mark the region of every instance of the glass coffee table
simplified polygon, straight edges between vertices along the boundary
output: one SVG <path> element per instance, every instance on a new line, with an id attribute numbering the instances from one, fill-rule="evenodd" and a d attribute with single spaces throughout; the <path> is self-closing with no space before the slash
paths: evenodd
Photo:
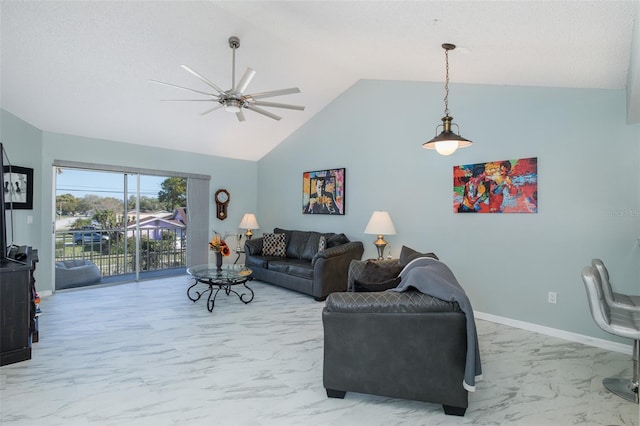
<path id="1" fill-rule="evenodd" d="M 196 282 L 187 289 L 187 295 L 194 303 L 208 292 L 207 308 L 211 313 L 215 305 L 215 301 L 218 293 L 222 290 L 228 295 L 232 293 L 238 296 L 241 301 L 246 304 L 250 303 L 254 297 L 254 292 L 246 283 L 251 280 L 252 270 L 242 265 L 223 265 L 219 271 L 216 264 L 206 264 L 189 267 L 186 272 L 191 275 Z M 201 284 L 208 285 L 208 288 L 201 290 L 195 287 Z M 250 293 L 244 292 L 245 288 Z M 217 287 L 215 291 L 213 287 Z M 234 290 L 234 286 L 238 291 Z"/>

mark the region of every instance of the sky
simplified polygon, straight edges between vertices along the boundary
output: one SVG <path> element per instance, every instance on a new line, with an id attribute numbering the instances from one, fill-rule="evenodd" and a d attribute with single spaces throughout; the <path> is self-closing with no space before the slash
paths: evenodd
<path id="1" fill-rule="evenodd" d="M 61 169 L 63 172 L 56 175 L 56 196 L 66 194 L 70 194 L 77 198 L 81 198 L 88 194 L 92 194 L 104 197 L 112 197 L 123 201 L 124 183 L 124 178 L 122 173 L 117 173 L 79 170 L 75 169 Z M 161 188 L 161 184 L 167 177 L 140 175 L 140 195 L 149 197 L 156 198 Z M 129 180 L 128 191 L 130 195 L 136 195 L 136 182 L 137 180 L 135 176 L 129 176 Z"/>

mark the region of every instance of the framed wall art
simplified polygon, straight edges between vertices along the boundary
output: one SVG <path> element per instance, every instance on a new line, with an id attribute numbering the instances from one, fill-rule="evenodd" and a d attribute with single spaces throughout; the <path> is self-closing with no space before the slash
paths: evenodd
<path id="1" fill-rule="evenodd" d="M 3 172 L 4 180 L 3 185 L 5 204 L 5 209 L 33 209 L 33 169 L 16 166 L 3 166 Z"/>
<path id="2" fill-rule="evenodd" d="M 345 168 L 332 169 L 303 172 L 303 193 L 302 214 L 318 214 L 341 215 L 345 215 Z"/>
<path id="3" fill-rule="evenodd" d="M 497 161 L 457 166 L 453 167 L 453 210 L 457 213 L 537 213 L 538 207 L 537 178 L 537 157 L 520 159 Z"/>

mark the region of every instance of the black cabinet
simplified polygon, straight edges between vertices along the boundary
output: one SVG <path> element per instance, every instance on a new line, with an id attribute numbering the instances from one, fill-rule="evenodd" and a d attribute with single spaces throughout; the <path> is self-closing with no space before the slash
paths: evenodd
<path id="1" fill-rule="evenodd" d="M 37 251 L 27 247 L 27 257 L 20 262 L 5 260 L 0 260 L 0 366 L 31 359 L 32 334 L 37 335 L 37 324 L 35 314 L 35 302 L 34 298 L 35 292 L 35 265 L 38 260 Z"/>

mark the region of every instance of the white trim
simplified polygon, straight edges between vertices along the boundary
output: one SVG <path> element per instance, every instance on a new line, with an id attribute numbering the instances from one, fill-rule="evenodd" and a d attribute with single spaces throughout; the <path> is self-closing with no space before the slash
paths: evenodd
<path id="1" fill-rule="evenodd" d="M 514 327 L 554 337 L 595 347 L 631 355 L 633 346 L 592 337 L 562 330 L 525 322 L 508 318 L 480 312 L 474 311 L 474 316 L 479 319 Z"/>

